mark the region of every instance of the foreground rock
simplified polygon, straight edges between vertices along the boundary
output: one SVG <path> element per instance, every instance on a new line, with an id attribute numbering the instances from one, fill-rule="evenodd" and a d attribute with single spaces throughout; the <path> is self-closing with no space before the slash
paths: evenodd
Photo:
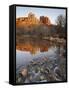
<path id="1" fill-rule="evenodd" d="M 47 58 L 45 58 L 41 60 L 39 59 L 41 58 L 37 58 L 40 60 L 33 61 L 29 63 L 26 67 L 26 68 L 21 69 L 20 71 L 16 76 L 18 77 L 16 79 L 17 83 L 32 83 L 36 82 L 34 83 L 45 82 L 50 82 L 59 81 L 63 81 L 66 79 L 66 75 L 65 66 L 66 68 L 65 64 L 66 66 L 65 61 L 66 63 L 65 58 L 60 59 L 62 60 L 55 59 L 57 60 L 50 60 Z"/>

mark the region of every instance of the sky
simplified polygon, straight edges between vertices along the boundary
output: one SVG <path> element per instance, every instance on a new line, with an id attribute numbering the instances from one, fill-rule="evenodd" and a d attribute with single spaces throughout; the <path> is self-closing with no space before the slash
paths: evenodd
<path id="1" fill-rule="evenodd" d="M 61 9 L 47 8 L 42 8 L 28 7 L 21 7 L 17 6 L 16 9 L 16 18 L 21 17 L 27 17 L 29 12 L 33 12 L 31 13 L 36 14 L 34 15 L 38 18 L 41 16 L 48 16 L 52 24 L 56 24 L 56 21 L 55 23 L 57 16 L 61 15 L 61 14 L 65 16 L 66 12 L 66 10 L 65 9 Z"/>

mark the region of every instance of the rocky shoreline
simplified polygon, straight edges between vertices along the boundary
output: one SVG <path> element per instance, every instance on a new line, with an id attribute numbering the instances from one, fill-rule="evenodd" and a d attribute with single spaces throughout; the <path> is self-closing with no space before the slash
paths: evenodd
<path id="1" fill-rule="evenodd" d="M 20 70 L 19 73 L 16 74 L 16 82 L 19 83 L 32 83 L 47 82 L 60 81 L 64 81 L 66 78 L 66 70 L 65 72 L 66 63 L 65 65 L 66 59 L 63 57 L 62 59 L 60 55 L 61 60 L 60 58 L 60 60 L 54 59 L 56 60 L 50 60 L 46 57 L 42 58 L 36 58 L 39 60 L 34 60 L 32 61 L 25 67 Z"/>

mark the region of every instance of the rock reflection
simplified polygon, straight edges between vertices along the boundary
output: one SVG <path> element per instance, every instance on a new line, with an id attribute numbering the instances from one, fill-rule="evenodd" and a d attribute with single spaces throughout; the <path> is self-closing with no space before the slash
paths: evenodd
<path id="1" fill-rule="evenodd" d="M 18 53 L 16 57 L 17 58 L 16 63 L 17 68 L 16 73 L 16 82 L 19 83 L 32 83 L 37 82 L 35 83 L 43 82 L 47 82 L 62 81 L 66 80 L 66 54 L 65 56 L 66 52 L 65 49 L 66 51 L 65 45 L 60 44 L 46 40 L 38 40 L 27 39 L 23 40 L 23 41 L 16 44 L 16 48 L 17 50 L 16 52 Z M 24 62 L 26 62 L 26 65 L 24 65 Z M 19 62 L 21 62 L 20 65 L 19 64 L 18 66 Z M 20 52 L 17 51 L 19 50 Z M 25 53 L 25 57 L 24 55 Z"/>
<path id="2" fill-rule="evenodd" d="M 32 53 L 30 54 L 35 54 L 40 51 L 41 52 L 48 51 L 49 47 L 51 47 L 53 45 L 55 46 L 55 42 L 54 45 L 53 42 L 51 42 L 44 40 L 34 40 L 36 41 L 32 40 L 27 40 L 25 41 L 21 42 L 23 43 L 17 43 L 16 47 L 18 50 L 25 51 L 30 51 Z"/>

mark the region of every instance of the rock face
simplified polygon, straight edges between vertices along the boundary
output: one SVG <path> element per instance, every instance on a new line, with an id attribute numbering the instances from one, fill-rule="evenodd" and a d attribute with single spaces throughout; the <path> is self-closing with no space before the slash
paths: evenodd
<path id="1" fill-rule="evenodd" d="M 35 16 L 34 14 L 30 12 L 27 17 L 21 17 L 16 19 L 16 24 L 17 26 L 20 25 L 18 26 L 26 25 L 39 24 L 40 22 Z"/>
<path id="2" fill-rule="evenodd" d="M 45 16 L 47 17 L 41 16 L 40 17 L 40 22 L 46 25 L 51 25 L 51 21 L 50 21 L 49 17 Z"/>
<path id="3" fill-rule="evenodd" d="M 51 21 L 50 21 L 49 17 L 45 16 L 47 17 L 43 16 L 42 17 L 41 15 L 39 20 L 36 16 L 35 18 L 35 14 L 34 14 L 31 12 L 30 12 L 27 17 L 20 17 L 16 19 L 16 26 L 18 27 L 19 26 L 20 27 L 29 25 L 29 26 L 34 24 L 37 25 L 42 24 L 47 25 L 51 25 Z"/>

